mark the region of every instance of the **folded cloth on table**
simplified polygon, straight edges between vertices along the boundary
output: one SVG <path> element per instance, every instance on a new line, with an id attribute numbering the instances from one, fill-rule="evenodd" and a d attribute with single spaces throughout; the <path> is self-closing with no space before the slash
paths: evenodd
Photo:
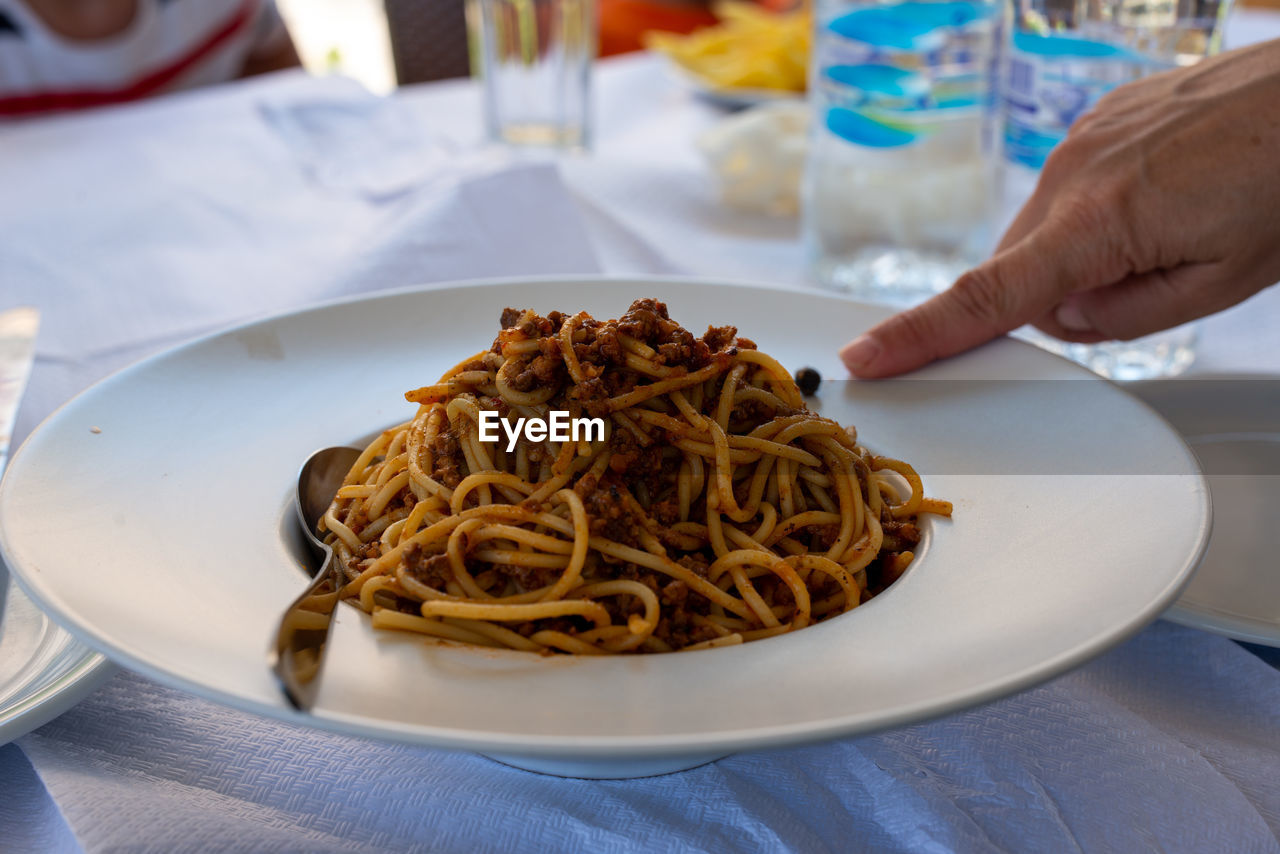
<path id="1" fill-rule="evenodd" d="M 433 137 L 421 122 L 419 115 L 397 100 L 362 92 L 347 98 L 326 97 L 300 101 L 293 97 L 263 101 L 259 106 L 265 121 L 278 133 L 316 183 L 330 188 L 364 194 L 376 199 L 407 192 L 451 171 L 449 161 L 459 156 L 448 142 Z"/>
<path id="2" fill-rule="evenodd" d="M 420 122 L 340 79 L 280 76 L 252 85 L 184 95 L 116 110 L 96 111 L 0 129 L 0 186 L 5 187 L 0 213 L 0 294 L 6 304 L 34 304 L 43 311 L 36 365 L 14 437 L 19 441 L 54 407 L 102 376 L 150 352 L 228 324 L 329 299 L 430 282 L 517 275 L 598 273 L 601 267 L 581 215 L 553 165 L 517 163 L 491 153 L 449 153 L 435 144 Z M 400 154 L 362 172 L 361 160 L 378 156 L 374 139 L 387 127 L 397 128 L 388 145 Z M 363 182 L 396 192 L 352 191 Z M 264 115 L 292 116 L 283 124 Z"/>

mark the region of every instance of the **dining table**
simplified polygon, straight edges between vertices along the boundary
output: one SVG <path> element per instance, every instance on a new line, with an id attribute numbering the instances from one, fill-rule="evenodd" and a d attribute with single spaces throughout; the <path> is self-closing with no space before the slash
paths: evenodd
<path id="1" fill-rule="evenodd" d="M 106 663 L 75 705 L 0 748 L 0 850 L 57 852 L 656 851 L 1188 851 L 1280 852 L 1280 659 L 1274 650 L 1159 619 L 1097 658 L 1041 685 L 943 717 L 855 737 L 731 756 L 679 773 L 629 780 L 567 779 L 513 768 L 477 754 L 336 734 L 238 711 Z M 469 79 L 408 86 L 382 97 L 345 78 L 287 71 L 123 106 L 0 124 L 0 309 L 32 304 L 42 313 L 35 363 L 13 435 L 15 447 L 58 407 L 100 379 L 148 355 L 239 323 L 317 304 L 421 284 L 530 276 L 671 274 L 809 289 L 796 217 L 732 209 L 725 202 L 697 138 L 728 114 L 696 93 L 658 56 L 641 53 L 600 61 L 594 70 L 595 140 L 589 153 L 544 158 L 485 144 L 480 86 Z M 1204 321 L 1189 378 L 1213 374 L 1280 374 L 1279 286 Z M 1238 9 L 1227 22 L 1227 47 L 1280 36 L 1280 12 Z M 1276 570 L 1274 555 L 1259 555 L 1259 568 Z"/>

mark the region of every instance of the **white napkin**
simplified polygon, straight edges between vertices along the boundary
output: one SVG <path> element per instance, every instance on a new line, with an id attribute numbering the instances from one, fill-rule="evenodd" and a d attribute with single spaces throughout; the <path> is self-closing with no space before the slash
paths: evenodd
<path id="1" fill-rule="evenodd" d="M 59 810 L 25 755 L 14 743 L 0 747 L 0 779 L 3 783 L 4 796 L 0 801 L 0 825 L 5 850 L 39 852 L 47 854 L 69 854 L 82 850 Z"/>
<path id="2" fill-rule="evenodd" d="M 72 711 L 19 742 L 76 836 L 92 851 L 168 852 L 357 851 L 578 852 L 623 851 L 1168 851 L 1280 851 L 1280 673 L 1228 640 L 1162 622 L 1079 671 L 1017 696 L 936 721 L 872 736 L 768 753 L 741 754 L 684 773 L 631 781 L 562 780 L 515 770 L 478 756 L 329 735 L 247 716 L 123 673 Z M 8 827 L 13 808 L 0 798 L 0 826 Z"/>

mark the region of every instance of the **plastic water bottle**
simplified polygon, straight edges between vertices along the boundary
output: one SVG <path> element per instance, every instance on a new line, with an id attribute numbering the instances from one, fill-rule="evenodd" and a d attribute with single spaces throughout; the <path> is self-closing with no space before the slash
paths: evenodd
<path id="1" fill-rule="evenodd" d="M 985 0 L 906 0 L 881 4 L 847 0 L 816 0 L 814 51 L 810 95 L 813 118 L 803 193 L 803 233 L 812 276 L 820 283 L 871 301 L 902 305 L 918 302 L 950 286 L 957 276 L 988 253 L 992 239 L 990 223 L 995 201 L 989 101 L 992 97 L 1000 25 L 999 4 Z"/>
<path id="2" fill-rule="evenodd" d="M 1150 4 L 1147 0 L 1124 0 L 1107 4 L 1060 4 L 1050 0 L 1011 0 L 996 109 L 1001 138 L 1003 186 L 1000 221 L 1006 225 L 1034 190 L 1040 171 L 1052 149 L 1065 138 L 1071 125 L 1112 89 L 1147 75 L 1195 62 L 1218 50 L 1229 0 L 1201 0 L 1191 3 Z M 1179 373 L 1193 362 L 1198 331 L 1194 323 L 1134 341 L 1088 345 L 1066 344 L 1031 330 L 1020 336 L 1075 360 L 1112 379 L 1131 380 Z"/>

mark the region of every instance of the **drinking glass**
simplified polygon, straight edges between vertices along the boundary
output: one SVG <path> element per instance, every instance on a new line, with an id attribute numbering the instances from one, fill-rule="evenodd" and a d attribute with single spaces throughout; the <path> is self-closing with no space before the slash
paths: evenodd
<path id="1" fill-rule="evenodd" d="M 1098 374 L 1117 381 L 1132 381 L 1174 376 L 1183 372 L 1193 363 L 1198 342 L 1200 321 L 1193 322 L 1130 341 L 1109 341 L 1091 345 L 1065 342 L 1047 335 L 1032 327 L 1027 327 L 1016 332 L 1014 336 L 1083 365 Z"/>
<path id="2" fill-rule="evenodd" d="M 810 96 L 813 118 L 803 192 L 804 210 L 803 234 L 812 275 L 821 284 L 875 302 L 907 306 L 943 290 L 989 251 L 995 200 L 988 111 L 999 43 L 1000 5 L 994 0 L 817 0 Z"/>
<path id="3" fill-rule="evenodd" d="M 475 69 L 483 79 L 486 130 L 491 141 L 517 146 L 550 149 L 588 149 L 591 144 L 590 79 L 598 41 L 594 0 L 468 0 L 467 13 Z"/>

